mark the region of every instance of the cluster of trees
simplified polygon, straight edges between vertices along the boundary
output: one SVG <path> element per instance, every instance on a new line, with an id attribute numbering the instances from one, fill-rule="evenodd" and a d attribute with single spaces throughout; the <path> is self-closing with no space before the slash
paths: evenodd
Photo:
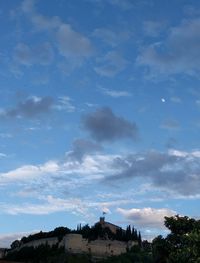
<path id="1" fill-rule="evenodd" d="M 38 262 L 45 263 L 50 263 L 54 262 L 61 263 L 65 262 L 65 257 L 64 248 L 59 248 L 56 246 L 51 247 L 47 245 L 40 245 L 40 246 L 36 248 L 32 247 L 24 247 L 19 250 L 15 250 L 7 254 L 6 258 L 5 259 L 9 261 L 25 262 L 34 263 L 40 263 Z"/>
<path id="2" fill-rule="evenodd" d="M 140 232 L 138 232 L 133 226 L 131 229 L 131 225 L 127 226 L 126 230 L 121 229 L 123 228 L 118 228 L 115 234 L 110 229 L 109 227 L 102 227 L 102 226 L 99 222 L 92 227 L 89 227 L 89 225 L 81 226 L 80 224 L 77 228 L 77 231 L 74 232 L 81 234 L 82 234 L 83 237 L 89 239 L 89 240 L 104 239 L 116 240 L 123 241 L 130 241 L 128 240 L 137 241 L 140 245 L 142 241 L 142 240 Z"/>

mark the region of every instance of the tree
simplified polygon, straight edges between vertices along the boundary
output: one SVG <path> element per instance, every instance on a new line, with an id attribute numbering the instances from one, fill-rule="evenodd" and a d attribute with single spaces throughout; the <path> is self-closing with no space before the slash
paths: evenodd
<path id="1" fill-rule="evenodd" d="M 160 236 L 153 240 L 153 253 L 154 257 L 159 263 L 163 262 L 172 263 L 200 263 L 200 221 L 186 216 L 182 217 L 178 215 L 171 217 L 165 217 L 165 226 L 172 232 L 165 238 Z"/>
<path id="2" fill-rule="evenodd" d="M 155 262 L 156 263 L 165 263 L 169 262 L 167 261 L 169 254 L 169 249 L 167 241 L 160 235 L 154 239 L 152 243 L 152 249 L 153 255 Z"/>
<path id="3" fill-rule="evenodd" d="M 15 249 L 19 247 L 21 243 L 19 240 L 14 240 L 16 241 L 13 241 L 11 245 L 11 249 Z"/>

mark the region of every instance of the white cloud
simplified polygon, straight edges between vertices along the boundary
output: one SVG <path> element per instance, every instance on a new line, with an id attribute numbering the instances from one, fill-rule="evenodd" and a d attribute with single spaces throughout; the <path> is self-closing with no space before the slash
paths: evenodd
<path id="1" fill-rule="evenodd" d="M 173 149 L 169 150 L 169 155 L 180 157 L 186 157 L 190 155 L 188 152 L 184 151 L 176 150 L 177 149 Z"/>
<path id="2" fill-rule="evenodd" d="M 176 214 L 176 212 L 172 210 L 165 208 L 161 208 L 159 209 L 147 207 L 148 208 L 144 208 L 138 209 L 139 208 L 126 209 L 118 208 L 117 211 L 118 212 L 124 216 L 128 221 L 133 223 L 135 225 L 145 228 L 151 227 L 156 228 L 163 228 L 164 226 L 164 217 L 167 216 L 172 216 Z"/>
<path id="3" fill-rule="evenodd" d="M 39 166 L 33 165 L 25 165 L 18 168 L 4 173 L 0 173 L 0 184 L 2 184 L 14 182 L 16 183 L 20 181 L 28 181 L 32 179 L 34 179 L 46 174 L 52 174 L 56 173 L 59 169 L 59 167 L 57 163 L 53 161 L 48 161 L 50 162 L 45 163 L 42 165 L 37 165 Z"/>
<path id="4" fill-rule="evenodd" d="M 14 184 L 17 186 L 23 184 L 25 188 L 37 186 L 38 188 L 38 193 L 41 191 L 53 191 L 56 189 L 65 188 L 74 189 L 78 187 L 82 187 L 85 185 L 89 185 L 103 179 L 105 175 L 111 174 L 116 170 L 112 165 L 112 160 L 117 156 L 113 155 L 108 155 L 94 154 L 92 155 L 85 153 L 80 161 L 75 159 L 69 158 L 71 155 L 71 151 L 66 154 L 65 160 L 61 162 L 56 161 L 52 160 L 40 165 L 24 165 L 15 169 L 5 172 L 0 173 L 0 185 L 10 184 Z"/>
<path id="5" fill-rule="evenodd" d="M 35 196 L 35 193 L 47 194 L 61 192 L 68 189 L 73 190 L 78 188 L 81 189 L 89 188 L 93 185 L 100 184 L 110 187 L 114 185 L 125 185 L 133 180 L 139 180 L 147 182 L 152 186 L 147 188 L 152 192 L 158 191 L 162 191 L 162 197 L 166 198 L 166 193 L 170 194 L 170 198 L 177 198 L 180 196 L 185 196 L 197 198 L 200 193 L 199 188 L 200 183 L 199 176 L 200 168 L 199 164 L 200 152 L 198 149 L 191 152 L 182 151 L 173 149 L 166 153 L 151 151 L 152 152 L 123 155 L 110 155 L 96 153 L 97 145 L 89 144 L 86 140 L 86 152 L 81 152 L 79 157 L 79 148 L 75 154 L 80 158 L 71 158 L 72 152 L 68 152 L 64 160 L 59 162 L 53 160 L 40 165 L 25 165 L 15 169 L 0 174 L 0 184 L 3 185 L 7 184 L 16 185 L 16 190 L 19 191 L 19 186 L 22 195 L 27 194 L 27 189 L 32 189 L 31 195 Z M 156 199 L 152 196 L 152 201 Z M 144 191 L 144 185 L 141 185 Z M 93 153 L 93 147 L 95 151 Z M 108 206 L 108 203 L 104 205 Z M 127 202 L 125 197 L 125 202 Z"/>
<path id="6" fill-rule="evenodd" d="M 172 149 L 170 150 L 169 151 L 169 155 L 173 155 L 179 157 L 188 157 L 189 159 L 194 158 L 200 158 L 200 152 L 199 150 L 195 150 L 191 152 L 182 151 L 173 149 Z"/>

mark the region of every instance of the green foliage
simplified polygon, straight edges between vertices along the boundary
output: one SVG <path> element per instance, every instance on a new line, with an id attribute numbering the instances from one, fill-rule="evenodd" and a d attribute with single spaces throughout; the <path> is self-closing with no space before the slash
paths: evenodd
<path id="1" fill-rule="evenodd" d="M 177 215 L 173 217 L 165 217 L 165 226 L 172 232 L 165 238 L 160 236 L 154 239 L 152 244 L 153 248 L 153 254 L 156 262 L 163 263 L 196 263 L 200 262 L 200 221 L 185 216 L 183 217 Z"/>
<path id="2" fill-rule="evenodd" d="M 170 230 L 172 234 L 177 235 L 183 235 L 189 233 L 195 229 L 197 227 L 198 221 L 195 220 L 195 219 L 187 217 L 187 216 L 182 217 L 178 215 L 177 215 L 173 217 L 165 217 L 165 226 Z"/>
<path id="3" fill-rule="evenodd" d="M 87 255 L 67 255 L 66 258 L 66 263 L 90 263 L 92 262 L 90 257 Z"/>
<path id="4" fill-rule="evenodd" d="M 47 245 L 41 245 L 36 248 L 32 247 L 23 247 L 22 249 L 18 250 L 10 251 L 6 257 L 6 260 L 8 260 L 24 262 L 38 263 L 41 262 L 43 263 L 56 262 L 52 260 L 55 258 L 58 258 L 56 259 L 63 257 L 64 253 L 64 248 L 58 248 L 55 246 L 51 247 Z M 62 261 L 61 261 L 62 263 L 64 262 Z M 55 261 L 58 262 L 60 261 Z"/>
<path id="5" fill-rule="evenodd" d="M 127 226 L 126 230 L 124 230 L 121 228 L 117 229 L 116 234 L 113 233 L 108 227 L 102 228 L 102 226 L 99 222 L 92 227 L 88 227 L 90 226 L 86 225 L 82 227 L 80 225 L 78 226 L 76 232 L 74 229 L 73 233 L 77 233 L 82 234 L 83 237 L 90 240 L 95 240 L 99 238 L 102 239 L 106 239 L 123 241 L 127 241 L 131 240 L 134 241 L 138 241 L 139 244 L 141 244 L 141 235 L 139 231 L 139 234 L 138 234 L 136 229 L 132 228 L 131 230 L 131 225 Z"/>
<path id="6" fill-rule="evenodd" d="M 167 259 L 169 255 L 169 246 L 167 241 L 161 236 L 156 237 L 153 241 L 152 248 L 153 257 L 156 263 L 157 262 L 161 263 L 167 262 Z"/>

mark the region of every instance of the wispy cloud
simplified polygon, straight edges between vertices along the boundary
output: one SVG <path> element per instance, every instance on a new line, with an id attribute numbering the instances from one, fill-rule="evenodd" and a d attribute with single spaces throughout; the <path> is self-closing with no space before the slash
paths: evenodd
<path id="1" fill-rule="evenodd" d="M 1 209 L 6 213 L 14 215 L 21 214 L 44 215 L 63 211 L 67 212 L 71 211 L 72 212 L 82 214 L 86 214 L 87 210 L 87 207 L 85 207 L 83 202 L 79 199 L 71 199 L 73 198 L 67 199 L 55 198 L 52 196 L 47 196 L 41 204 L 35 203 L 37 204 L 31 203 L 22 203 L 19 205 L 15 205 L 11 204 L 7 205 L 3 204 L 0 205 Z"/>
<path id="2" fill-rule="evenodd" d="M 0 151 L 0 159 L 8 157 L 8 155 L 4 153 L 1 153 Z"/>
<path id="3" fill-rule="evenodd" d="M 23 43 L 19 43 L 16 47 L 14 53 L 14 62 L 17 63 L 27 66 L 30 66 L 35 64 L 48 65 L 53 62 L 54 56 L 54 54 L 52 46 L 51 47 L 50 43 L 44 43 L 44 44 L 32 47 L 29 46 Z"/>
<path id="4" fill-rule="evenodd" d="M 199 38 L 200 20 L 198 17 L 193 19 L 184 19 L 181 24 L 177 26 L 170 29 L 167 38 L 162 41 L 156 42 L 145 48 L 137 58 L 137 64 L 148 67 L 150 71 L 150 74 L 154 77 L 159 73 L 164 75 L 183 74 L 193 75 L 197 76 L 200 70 L 200 57 L 199 46 L 200 42 Z"/>
<path id="5" fill-rule="evenodd" d="M 174 96 L 170 98 L 171 102 L 180 104 L 181 102 L 182 104 L 182 99 L 180 97 Z"/>
<path id="6" fill-rule="evenodd" d="M 180 126 L 177 120 L 172 119 L 168 119 L 164 121 L 163 122 L 160 127 L 163 129 L 170 130 L 177 130 L 181 127 Z"/>
<path id="7" fill-rule="evenodd" d="M 56 16 L 55 16 L 51 18 L 45 16 L 39 13 L 38 12 L 35 6 L 35 1 L 33 0 L 24 0 L 21 4 L 21 8 L 20 6 L 21 12 L 23 12 L 32 23 L 34 25 L 35 29 L 40 31 L 56 29 L 61 23 L 60 19 Z"/>
<path id="8" fill-rule="evenodd" d="M 103 42 L 112 47 L 115 47 L 126 41 L 130 38 L 130 32 L 117 32 L 107 28 L 98 28 L 94 30 L 93 35 L 94 36 L 102 40 Z"/>
<path id="9" fill-rule="evenodd" d="M 101 90 L 104 94 L 114 98 L 129 97 L 133 95 L 130 93 L 131 92 L 120 90 L 116 90 L 112 89 L 111 91 L 111 89 L 101 88 Z"/>
<path id="10" fill-rule="evenodd" d="M 94 49 L 92 44 L 89 38 L 81 33 L 72 28 L 71 24 L 64 23 L 61 19 L 56 16 L 50 17 L 45 16 L 38 12 L 34 0 L 24 0 L 21 5 L 21 11 L 31 22 L 37 34 L 38 31 L 51 32 L 54 37 L 52 44 L 68 63 L 67 64 L 69 69 L 67 71 L 73 70 L 77 67 L 81 66 L 83 60 L 89 57 L 93 54 Z M 41 64 L 47 64 L 52 62 L 53 56 L 53 50 L 49 44 L 45 44 L 44 46 L 37 48 L 32 48 L 22 43 L 16 46 L 15 57 L 21 64 L 28 65 L 38 61 Z M 70 68 L 70 64 L 72 65 Z"/>
<path id="11" fill-rule="evenodd" d="M 128 63 L 128 62 L 122 55 L 115 51 L 110 51 L 104 56 L 97 59 L 97 64 L 98 64 L 94 69 L 98 74 L 107 77 L 113 77 L 124 70 L 126 67 Z"/>
<path id="12" fill-rule="evenodd" d="M 54 105 L 54 109 L 60 110 L 64 110 L 68 112 L 73 112 L 77 109 L 76 108 L 72 103 L 72 99 L 70 97 L 66 96 L 62 96 L 58 98 L 58 104 Z"/>
<path id="13" fill-rule="evenodd" d="M 5 139 L 9 139 L 13 137 L 12 134 L 8 133 L 0 133 L 0 138 Z"/>
<path id="14" fill-rule="evenodd" d="M 143 28 L 145 35 L 152 37 L 158 37 L 158 36 L 161 32 L 165 26 L 165 23 L 163 23 L 160 21 L 156 21 L 148 20 L 143 23 Z"/>
<path id="15" fill-rule="evenodd" d="M 122 10 L 126 11 L 131 9 L 136 6 L 134 5 L 137 3 L 133 3 L 133 2 L 129 0 L 125 0 L 121 1 L 122 0 L 102 0 L 104 1 L 98 0 L 85 0 L 90 2 L 93 3 L 100 4 L 104 3 L 102 4 L 109 4 L 113 6 L 114 7 L 120 8 Z"/>

